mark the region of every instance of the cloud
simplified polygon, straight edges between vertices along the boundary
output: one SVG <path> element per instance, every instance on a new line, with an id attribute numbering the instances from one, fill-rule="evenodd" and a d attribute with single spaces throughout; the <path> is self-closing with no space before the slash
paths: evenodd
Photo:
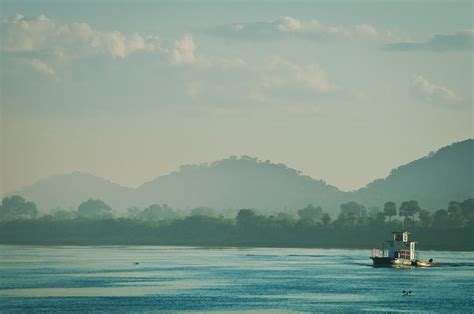
<path id="1" fill-rule="evenodd" d="M 2 31 L 2 40 L 1 53 L 5 56 L 11 57 L 24 64 L 28 64 L 35 70 L 44 74 L 55 75 L 55 69 L 63 63 L 76 59 L 94 56 L 101 56 L 122 59 L 139 52 L 154 53 L 173 64 L 193 64 L 197 62 L 195 54 L 196 46 L 191 35 L 187 35 L 168 46 L 162 44 L 156 36 L 145 36 L 137 32 L 127 35 L 118 31 L 110 31 L 106 32 L 95 29 L 88 24 L 84 22 L 64 24 L 57 23 L 45 15 L 40 15 L 33 18 L 27 18 L 20 13 L 12 17 L 0 19 Z"/>
<path id="2" fill-rule="evenodd" d="M 392 51 L 440 51 L 463 50 L 472 50 L 474 42 L 474 29 L 469 29 L 467 30 L 461 31 L 451 35 L 435 34 L 432 38 L 427 41 L 423 42 L 401 42 L 389 44 L 385 46 L 386 49 Z"/>
<path id="3" fill-rule="evenodd" d="M 249 39 L 254 38 L 263 38 L 272 39 L 285 37 L 297 37 L 310 39 L 333 40 L 380 40 L 385 41 L 394 39 L 394 35 L 388 32 L 380 32 L 373 26 L 369 24 L 363 24 L 347 26 L 324 24 L 315 19 L 306 21 L 287 16 L 283 16 L 275 20 L 263 22 L 239 23 L 217 26 L 209 32 L 217 35 L 236 38 L 245 38 Z"/>
<path id="4" fill-rule="evenodd" d="M 270 60 L 261 72 L 262 86 L 266 89 L 280 89 L 289 86 L 296 86 L 300 88 L 306 88 L 318 93 L 326 93 L 335 91 L 337 87 L 329 83 L 326 73 L 318 64 L 311 64 L 303 66 L 289 62 L 278 57 L 273 57 Z"/>
<path id="5" fill-rule="evenodd" d="M 179 92 L 188 98 L 183 100 L 194 110 L 218 112 L 228 114 L 250 109 L 257 110 L 268 108 L 272 110 L 283 111 L 296 115 L 311 114 L 319 114 L 319 107 L 328 104 L 341 97 L 347 98 L 345 90 L 332 82 L 323 67 L 315 63 L 311 64 L 300 64 L 275 56 L 258 63 L 234 62 L 226 63 L 221 60 L 216 60 L 203 66 L 187 67 L 180 76 L 181 82 L 175 85 L 184 87 Z"/>
<path id="6" fill-rule="evenodd" d="M 430 82 L 425 78 L 420 75 L 413 78 L 412 86 L 415 96 L 424 101 L 433 105 L 447 107 L 454 107 L 460 105 L 462 102 L 462 100 L 455 92 L 448 88 Z"/>
<path id="7" fill-rule="evenodd" d="M 172 51 L 171 56 L 171 63 L 176 64 L 192 64 L 196 62 L 196 58 L 194 53 L 196 46 L 191 35 L 185 35 L 182 39 L 175 41 Z"/>
<path id="8" fill-rule="evenodd" d="M 86 23 L 57 24 L 52 20 L 44 15 L 29 19 L 20 14 L 18 14 L 12 18 L 7 18 L 2 21 L 2 28 L 4 28 L 4 33 L 3 50 L 7 52 L 13 53 L 36 52 L 49 55 L 64 57 L 76 57 L 91 54 L 105 54 L 115 57 L 123 58 L 135 52 L 143 50 L 152 51 L 157 51 L 159 48 L 156 38 L 151 37 L 145 38 L 137 32 L 128 37 L 121 33 L 116 31 L 112 32 L 102 32 L 94 29 Z"/>
<path id="9" fill-rule="evenodd" d="M 333 103 L 339 99 L 351 99 L 353 98 L 347 89 L 339 86 L 330 80 L 328 75 L 324 68 L 320 65 L 315 63 L 305 64 L 300 64 L 274 56 L 260 65 L 255 66 L 248 80 L 252 80 L 252 86 L 247 92 L 254 102 L 272 106 L 285 108 L 290 112 L 294 114 L 304 112 L 313 114 L 322 106 Z"/>
<path id="10" fill-rule="evenodd" d="M 51 66 L 51 65 L 48 64 L 38 59 L 26 59 L 25 58 L 24 63 L 29 65 L 31 66 L 37 71 L 43 74 L 50 76 L 55 76 L 55 72 Z"/>

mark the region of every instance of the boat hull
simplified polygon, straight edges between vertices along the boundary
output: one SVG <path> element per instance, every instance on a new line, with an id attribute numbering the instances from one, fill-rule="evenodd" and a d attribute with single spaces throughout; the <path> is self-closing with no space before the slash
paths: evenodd
<path id="1" fill-rule="evenodd" d="M 371 258 L 373 262 L 373 266 L 378 267 L 404 267 L 417 266 L 415 265 L 417 264 L 410 260 L 406 259 L 397 258 L 383 257 L 371 257 Z"/>
<path id="2" fill-rule="evenodd" d="M 431 262 L 416 261 L 416 266 L 419 267 L 432 267 L 433 265 L 433 263 Z"/>
<path id="3" fill-rule="evenodd" d="M 389 257 L 371 257 L 371 258 L 373 262 L 373 266 L 378 267 L 391 267 L 392 265 L 392 261 L 393 259 Z"/>
<path id="4" fill-rule="evenodd" d="M 374 267 L 429 267 L 433 266 L 433 262 L 425 262 L 416 260 L 414 261 L 407 259 L 398 258 L 382 257 L 371 257 L 373 264 Z"/>

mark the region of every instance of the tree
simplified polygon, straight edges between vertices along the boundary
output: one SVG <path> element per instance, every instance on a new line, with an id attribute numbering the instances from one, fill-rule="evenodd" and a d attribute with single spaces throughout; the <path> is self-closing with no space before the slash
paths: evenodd
<path id="1" fill-rule="evenodd" d="M 51 215 L 52 219 L 57 220 L 71 220 L 77 217 L 76 213 L 77 214 L 75 211 L 70 210 L 66 210 L 58 207 L 52 210 L 51 211 Z"/>
<path id="2" fill-rule="evenodd" d="M 455 225 L 461 225 L 463 221 L 462 210 L 462 209 L 459 202 L 453 201 L 451 201 L 448 206 L 448 215 L 450 219 L 454 224 Z"/>
<path id="3" fill-rule="evenodd" d="M 430 211 L 423 209 L 419 211 L 419 218 L 420 222 L 423 227 L 428 227 L 432 224 L 434 219 Z"/>
<path id="4" fill-rule="evenodd" d="M 323 211 L 321 207 L 320 206 L 316 207 L 312 206 L 314 205 L 309 204 L 304 208 L 298 210 L 298 215 L 301 219 L 306 220 L 313 220 L 311 221 L 319 220 L 321 219 L 323 215 Z"/>
<path id="5" fill-rule="evenodd" d="M 127 209 L 127 217 L 133 219 L 138 219 L 138 218 L 142 211 L 141 209 L 135 206 L 133 206 L 128 208 Z"/>
<path id="6" fill-rule="evenodd" d="M 384 214 L 380 212 L 380 208 L 376 206 L 372 206 L 367 209 L 368 215 L 369 218 L 373 219 L 377 219 L 381 218 L 379 217 L 380 215 L 378 214 L 383 214 L 383 216 L 385 216 Z"/>
<path id="7" fill-rule="evenodd" d="M 166 204 L 162 205 L 157 204 L 153 204 L 143 210 L 143 212 L 138 215 L 138 218 L 142 220 L 154 221 L 171 220 L 176 219 L 178 216 L 176 212 Z"/>
<path id="8" fill-rule="evenodd" d="M 357 218 L 366 218 L 367 216 L 367 212 L 364 206 L 353 201 L 346 203 L 344 203 L 340 205 L 341 213 L 346 215 L 350 214 L 354 214 Z"/>
<path id="9" fill-rule="evenodd" d="M 394 202 L 390 201 L 389 201 L 385 203 L 383 210 L 384 214 L 389 217 L 389 221 L 391 221 L 391 217 L 396 215 L 397 213 L 396 205 Z"/>
<path id="10" fill-rule="evenodd" d="M 240 209 L 236 217 L 236 222 L 238 226 L 243 226 L 251 224 L 254 220 L 256 216 L 255 212 L 253 210 L 249 209 Z"/>
<path id="11" fill-rule="evenodd" d="M 336 224 L 354 226 L 358 224 L 364 224 L 367 219 L 367 211 L 363 205 L 351 201 L 347 203 L 341 204 L 341 211 L 337 217 Z"/>
<path id="12" fill-rule="evenodd" d="M 90 199 L 84 202 L 79 205 L 78 209 L 78 213 L 79 217 L 87 218 L 92 219 L 99 219 L 112 218 L 112 208 L 103 201 L 99 199 Z"/>
<path id="13" fill-rule="evenodd" d="M 23 197 L 16 195 L 11 196 L 3 198 L 2 203 L 0 207 L 0 220 L 5 220 L 28 219 L 33 219 L 37 217 L 38 211 L 35 203 L 26 201 Z"/>
<path id="14" fill-rule="evenodd" d="M 323 225 L 328 225 L 330 223 L 331 219 L 330 215 L 328 213 L 324 213 L 321 219 L 323 223 Z"/>
<path id="15" fill-rule="evenodd" d="M 382 212 L 378 212 L 375 217 L 371 218 L 372 223 L 374 223 L 376 225 L 384 225 L 385 221 L 385 214 Z"/>
<path id="16" fill-rule="evenodd" d="M 448 225 L 449 227 L 449 218 L 448 211 L 444 209 L 440 209 L 434 213 L 433 218 L 434 218 L 433 225 L 440 228 L 446 228 Z"/>
<path id="17" fill-rule="evenodd" d="M 351 201 L 352 202 L 345 203 L 340 205 L 341 211 L 338 217 L 337 222 L 343 225 L 348 225 L 365 224 L 367 217 L 367 212 L 364 206 L 355 202 Z"/>
<path id="18" fill-rule="evenodd" d="M 217 217 L 218 215 L 217 211 L 211 208 L 207 207 L 198 207 L 191 210 L 191 216 L 202 216 L 213 217 Z"/>
<path id="19" fill-rule="evenodd" d="M 470 222 L 474 222 L 474 199 L 472 198 L 470 198 L 465 200 L 460 203 L 460 206 L 462 210 L 462 214 L 465 219 L 466 219 L 468 223 Z"/>
<path id="20" fill-rule="evenodd" d="M 288 226 L 294 225 L 296 223 L 295 216 L 292 214 L 284 212 L 278 212 L 275 218 L 278 223 L 278 224 Z"/>
<path id="21" fill-rule="evenodd" d="M 405 217 L 405 222 L 409 216 L 412 216 L 413 220 L 414 223 L 415 219 L 415 214 L 419 212 L 421 209 L 419 206 L 417 201 L 412 200 L 410 201 L 403 201 L 399 209 L 399 215 Z"/>

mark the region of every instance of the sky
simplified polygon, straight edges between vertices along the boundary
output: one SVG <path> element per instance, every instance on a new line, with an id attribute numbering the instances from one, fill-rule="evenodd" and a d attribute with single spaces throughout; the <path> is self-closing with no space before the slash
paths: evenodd
<path id="1" fill-rule="evenodd" d="M 175 170 L 181 165 L 214 161 L 234 155 L 247 155 L 289 166 L 344 190 L 358 189 L 372 180 L 387 176 L 392 169 L 451 143 L 473 137 L 473 3 L 469 1 L 182 1 L 18 1 L 0 0 L 0 149 L 0 195 L 4 195 L 45 177 L 77 171 L 94 174 L 119 184 L 133 187 Z"/>

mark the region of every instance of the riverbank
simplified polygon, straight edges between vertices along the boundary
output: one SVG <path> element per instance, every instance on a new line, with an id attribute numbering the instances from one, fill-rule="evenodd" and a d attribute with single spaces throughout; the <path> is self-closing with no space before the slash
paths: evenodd
<path id="1" fill-rule="evenodd" d="M 95 220 L 78 219 L 61 221 L 54 221 L 42 219 L 9 221 L 0 223 L 0 244 L 35 245 L 159 245 L 182 246 L 237 247 L 337 248 L 358 249 L 368 249 L 382 246 L 382 242 L 391 238 L 391 234 L 398 226 L 391 224 L 352 226 L 342 226 L 300 223 L 294 223 L 237 225 L 232 220 L 206 217 L 193 217 L 167 222 L 156 223 L 139 221 L 131 219 L 117 219 Z M 424 228 L 415 226 L 407 229 L 411 232 L 411 238 L 418 242 L 418 250 L 474 251 L 472 237 L 473 231 L 471 227 L 455 228 Z"/>

